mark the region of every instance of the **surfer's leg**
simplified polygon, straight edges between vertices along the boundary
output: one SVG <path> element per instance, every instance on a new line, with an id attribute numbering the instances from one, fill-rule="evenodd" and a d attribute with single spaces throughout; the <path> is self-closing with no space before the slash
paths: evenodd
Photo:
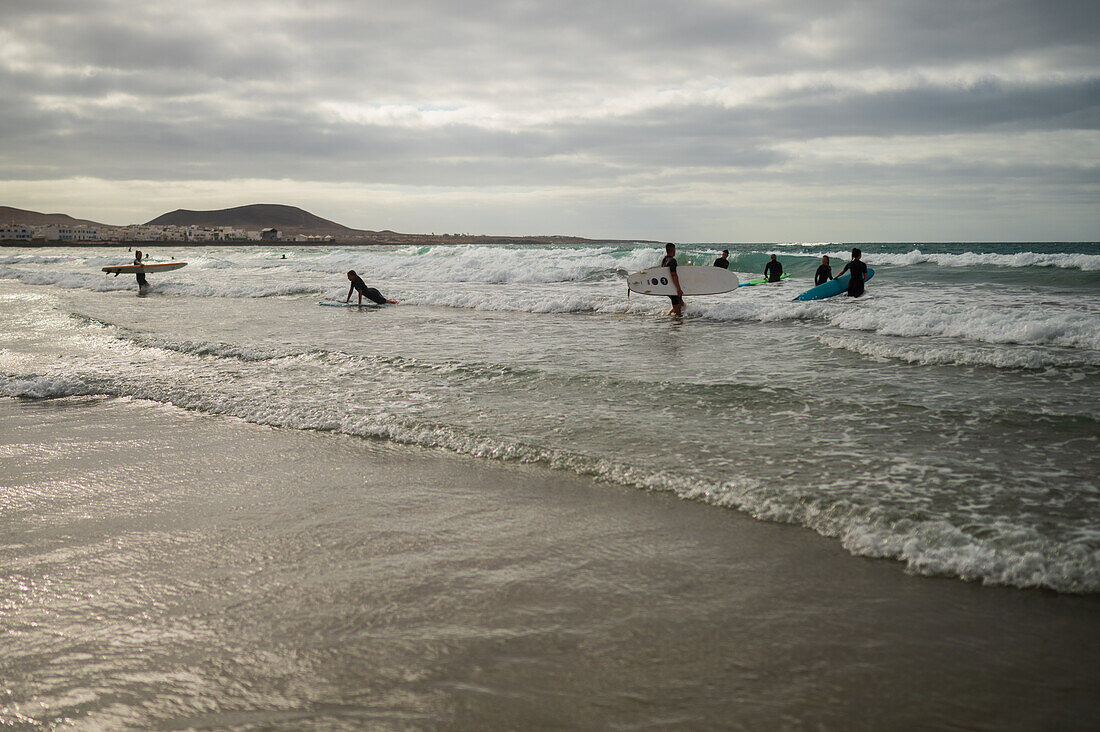
<path id="1" fill-rule="evenodd" d="M 365 293 L 368 298 L 375 303 L 380 305 L 382 304 L 386 304 L 386 300 L 377 289 L 368 286 Z"/>

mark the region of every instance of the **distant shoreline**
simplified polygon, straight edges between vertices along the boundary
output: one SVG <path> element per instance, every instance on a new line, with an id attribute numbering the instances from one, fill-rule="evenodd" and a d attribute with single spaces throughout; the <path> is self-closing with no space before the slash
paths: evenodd
<path id="1" fill-rule="evenodd" d="M 624 240 L 587 239 L 578 237 L 487 237 L 427 237 L 420 239 L 338 240 L 317 242 L 277 241 L 120 241 L 112 240 L 96 241 L 50 242 L 5 240 L 0 241 L 0 247 L 23 248 L 140 247 L 151 248 L 158 247 L 230 247 L 367 246 L 454 245 L 481 244 L 512 245 L 613 245 L 645 244 L 660 245 L 658 241 L 628 239 Z"/>

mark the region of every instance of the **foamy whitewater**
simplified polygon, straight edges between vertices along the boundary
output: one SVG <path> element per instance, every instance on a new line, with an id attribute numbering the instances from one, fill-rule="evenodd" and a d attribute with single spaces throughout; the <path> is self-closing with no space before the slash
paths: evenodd
<path id="1" fill-rule="evenodd" d="M 104 394 L 142 408 L 143 400 L 285 428 L 326 431 L 448 450 L 492 460 L 530 462 L 748 513 L 760 519 L 798 524 L 840 541 L 854 555 L 897 559 L 915 573 L 1074 593 L 1100 590 L 1100 244 L 864 245 L 865 259 L 876 272 L 865 298 L 796 303 L 791 298 L 810 286 L 821 254 L 829 254 L 836 273 L 847 259 L 847 247 L 836 243 L 774 247 L 791 278 L 780 285 L 745 287 L 724 295 L 688 298 L 684 320 L 667 319 L 668 299 L 626 294 L 625 273 L 658 264 L 662 253 L 652 245 L 587 247 L 155 248 L 152 261 L 187 260 L 184 270 L 149 275 L 151 291 L 139 297 L 133 276 L 105 277 L 99 267 L 129 262 L 125 248 L 0 249 L 0 396 L 32 399 Z M 400 307 L 361 310 L 317 307 L 318 299 L 344 299 L 352 267 Z M 744 279 L 760 274 L 770 249 L 760 245 L 730 245 L 734 270 Z M 722 246 L 681 245 L 680 263 L 710 264 Z"/>

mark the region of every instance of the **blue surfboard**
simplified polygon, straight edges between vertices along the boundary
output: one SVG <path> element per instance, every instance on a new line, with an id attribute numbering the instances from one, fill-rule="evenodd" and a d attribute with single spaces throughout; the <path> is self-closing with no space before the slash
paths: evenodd
<path id="1" fill-rule="evenodd" d="M 846 293 L 851 275 L 848 272 L 840 277 L 826 282 L 820 285 L 810 289 L 793 298 L 793 301 L 810 301 L 823 299 Z M 870 280 L 874 274 L 874 270 L 868 267 L 866 280 Z"/>

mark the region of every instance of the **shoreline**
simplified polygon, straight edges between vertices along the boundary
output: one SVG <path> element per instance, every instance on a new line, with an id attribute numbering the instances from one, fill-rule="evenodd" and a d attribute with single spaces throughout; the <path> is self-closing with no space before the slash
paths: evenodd
<path id="1" fill-rule="evenodd" d="M 858 558 L 809 530 L 536 466 L 508 464 L 335 434 L 266 427 L 130 398 L 77 397 L 45 400 L 0 399 L 0 448 L 9 507 L 0 518 L 9 577 L 34 590 L 6 596 L 13 648 L 6 662 L 12 681 L 0 701 L 0 718 L 43 725 L 67 720 L 108 726 L 278 724 L 494 727 L 638 725 L 855 728 L 966 727 L 1087 729 L 1100 723 L 1095 658 L 1097 598 L 910 575 L 895 561 Z"/>
<path id="2" fill-rule="evenodd" d="M 286 241 L 165 241 L 161 240 L 141 241 L 107 241 L 41 242 L 0 241 L 0 247 L 15 248 L 37 248 L 146 247 L 260 247 L 280 246 L 289 247 L 351 246 L 462 245 L 472 244 L 529 246 L 582 245 L 617 246 L 638 244 L 657 245 L 662 242 L 643 240 L 586 239 L 579 237 L 557 236 L 508 237 L 504 236 L 466 237 L 462 236 L 438 237 L 415 235 L 400 235 L 395 237 L 308 242 Z"/>

